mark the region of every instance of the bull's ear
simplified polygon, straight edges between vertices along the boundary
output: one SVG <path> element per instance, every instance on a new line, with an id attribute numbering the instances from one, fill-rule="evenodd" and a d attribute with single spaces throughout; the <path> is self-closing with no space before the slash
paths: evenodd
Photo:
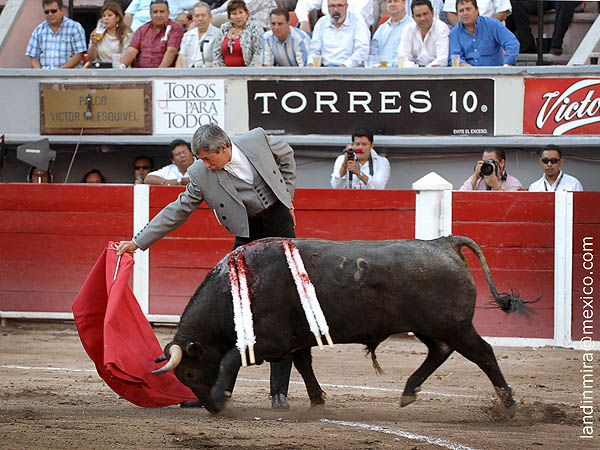
<path id="1" fill-rule="evenodd" d="M 186 351 L 190 356 L 194 358 L 198 358 L 202 355 L 203 351 L 200 344 L 196 342 L 189 342 L 186 346 Z"/>

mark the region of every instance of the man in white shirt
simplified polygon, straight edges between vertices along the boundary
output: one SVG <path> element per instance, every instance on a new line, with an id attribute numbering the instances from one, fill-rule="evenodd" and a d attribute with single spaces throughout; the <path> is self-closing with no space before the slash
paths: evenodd
<path id="1" fill-rule="evenodd" d="M 378 155 L 373 148 L 373 133 L 369 130 L 365 128 L 357 128 L 352 135 L 352 139 L 353 143 L 347 145 L 343 155 L 338 156 L 335 162 L 330 182 L 333 189 L 384 189 L 389 179 L 390 173 L 390 165 L 388 159 Z"/>
<path id="2" fill-rule="evenodd" d="M 299 22 L 299 28 L 307 33 L 311 32 L 309 21 L 309 15 L 310 11 L 320 8 L 324 16 L 330 13 L 327 0 L 297 0 L 295 12 Z M 367 26 L 370 27 L 374 24 L 373 11 L 373 0 L 348 0 L 348 10 L 352 13 L 358 16 L 362 16 Z"/>
<path id="3" fill-rule="evenodd" d="M 398 57 L 404 58 L 404 66 L 409 67 L 418 66 L 433 67 L 448 66 L 449 32 L 447 25 L 440 20 L 434 17 L 433 8 L 429 0 L 414 0 L 411 5 L 414 23 L 408 24 L 404 29 L 398 49 Z"/>
<path id="4" fill-rule="evenodd" d="M 218 34 L 219 30 L 211 24 L 212 16 L 209 5 L 204 2 L 199 2 L 194 5 L 192 14 L 193 22 L 197 25 L 185 33 L 182 39 L 178 56 L 176 63 L 176 68 L 197 67 L 208 67 L 212 66 L 213 56 L 212 46 L 215 38 Z"/>
<path id="5" fill-rule="evenodd" d="M 170 143 L 170 157 L 172 164 L 166 166 L 156 171 L 149 173 L 144 180 L 144 184 L 159 185 L 187 185 L 189 182 L 189 177 L 187 171 L 194 161 L 194 156 L 188 144 L 184 141 L 180 139 L 176 139 Z"/>
<path id="6" fill-rule="evenodd" d="M 477 0 L 477 4 L 479 11 L 479 15 L 488 17 L 492 17 L 502 22 L 511 14 L 512 8 L 510 0 Z M 452 26 L 456 25 L 459 21 L 456 9 L 456 2 L 453 0 L 447 0 L 444 5 L 443 10 L 445 12 L 448 23 Z"/>
<path id="7" fill-rule="evenodd" d="M 559 190 L 572 191 L 583 191 L 582 185 L 576 178 L 565 173 L 560 169 L 565 160 L 562 156 L 562 151 L 558 145 L 548 145 L 542 149 L 539 161 L 545 174 L 538 180 L 534 182 L 530 185 L 528 190 L 534 192 L 554 192 Z"/>
<path id="8" fill-rule="evenodd" d="M 371 41 L 371 54 L 377 57 L 381 61 L 385 61 L 388 67 L 393 67 L 397 66 L 397 52 L 404 28 L 409 24 L 413 22 L 413 18 L 406 14 L 405 8 L 406 0 L 385 0 L 386 10 L 392 15 L 389 19 L 378 27 Z"/>
<path id="9" fill-rule="evenodd" d="M 348 11 L 348 4 L 346 0 L 328 0 L 329 14 L 320 18 L 315 27 L 310 45 L 309 66 L 313 65 L 313 58 L 322 57 L 322 66 L 337 67 L 362 67 L 368 57 L 370 42 L 370 31 L 362 18 Z"/>

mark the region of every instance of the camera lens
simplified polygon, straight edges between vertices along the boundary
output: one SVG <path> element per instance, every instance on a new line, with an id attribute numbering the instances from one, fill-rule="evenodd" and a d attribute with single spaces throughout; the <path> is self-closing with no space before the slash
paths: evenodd
<path id="1" fill-rule="evenodd" d="M 481 175 L 483 176 L 487 176 L 491 175 L 494 171 L 494 167 L 491 163 L 487 162 L 484 162 L 481 167 Z"/>

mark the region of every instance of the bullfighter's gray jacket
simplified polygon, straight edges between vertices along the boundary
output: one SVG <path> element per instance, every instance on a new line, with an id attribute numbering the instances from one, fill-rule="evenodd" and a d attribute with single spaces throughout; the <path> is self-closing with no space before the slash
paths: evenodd
<path id="1" fill-rule="evenodd" d="M 181 193 L 177 199 L 166 207 L 134 237 L 134 241 L 140 249 L 145 250 L 169 233 L 180 227 L 204 200 L 212 210 L 220 222 L 231 235 L 249 237 L 248 211 L 245 205 L 251 199 L 242 197 L 246 191 L 249 196 L 255 194 L 252 189 L 238 192 L 229 174 L 224 170 L 212 171 L 206 168 L 202 161 L 196 160 L 188 170 L 190 181 L 185 191 Z M 248 158 L 254 168 L 279 201 L 291 209 L 296 183 L 294 156 L 292 148 L 285 142 L 267 135 L 262 128 L 257 128 L 238 137 L 231 139 Z M 265 183 L 254 183 L 259 186 Z"/>

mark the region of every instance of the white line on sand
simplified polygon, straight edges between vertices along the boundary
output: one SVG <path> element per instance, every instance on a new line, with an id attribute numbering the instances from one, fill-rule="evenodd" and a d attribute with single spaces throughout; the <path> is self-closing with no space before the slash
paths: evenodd
<path id="1" fill-rule="evenodd" d="M 445 440 L 422 435 L 413 434 L 403 430 L 384 427 L 362 423 L 324 419 L 320 419 L 321 422 L 334 424 L 351 427 L 367 429 L 371 431 L 375 431 L 399 436 L 413 440 L 417 440 L 454 450 L 474 450 L 473 448 L 460 444 L 456 444 L 452 442 Z"/>

